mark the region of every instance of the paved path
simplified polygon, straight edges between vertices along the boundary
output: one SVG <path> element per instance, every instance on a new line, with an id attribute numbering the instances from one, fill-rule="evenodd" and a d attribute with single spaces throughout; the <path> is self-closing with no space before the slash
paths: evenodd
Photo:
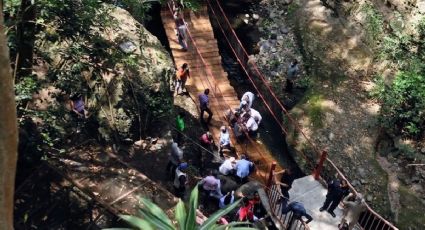
<path id="1" fill-rule="evenodd" d="M 297 201 L 303 203 L 308 213 L 313 217 L 313 221 L 309 224 L 310 230 L 338 230 L 337 225 L 341 219 L 342 211 L 338 206 L 335 211 L 336 217 L 334 218 L 328 213 L 325 211 L 320 213 L 319 209 L 323 204 L 327 191 L 327 189 L 323 187 L 323 185 L 317 181 L 311 175 L 304 177 L 300 178 L 294 181 L 292 189 L 289 191 L 290 197 L 290 201 Z"/>

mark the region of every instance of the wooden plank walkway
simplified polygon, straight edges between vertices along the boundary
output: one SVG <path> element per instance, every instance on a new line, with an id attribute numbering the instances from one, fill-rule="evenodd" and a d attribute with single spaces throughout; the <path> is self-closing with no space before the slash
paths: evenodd
<path id="1" fill-rule="evenodd" d="M 209 18 L 207 9 L 205 6 L 195 13 L 188 11 L 184 13 L 184 17 L 193 40 L 199 51 L 189 45 L 193 42 L 188 41 L 189 47 L 188 51 L 183 51 L 178 42 L 175 29 L 175 23 L 169 8 L 162 8 L 161 16 L 168 39 L 175 64 L 179 67 L 184 63 L 188 63 L 191 71 L 191 76 L 186 85 L 189 92 L 193 98 L 197 98 L 206 88 L 210 88 L 210 107 L 214 115 L 209 129 L 217 143 L 220 135 L 220 127 L 227 124 L 223 114 L 230 108 L 238 108 L 240 103 L 236 92 L 229 82 L 227 73 L 223 69 L 218 47 Z M 246 144 L 236 144 L 236 140 L 232 133 L 231 138 L 238 154 L 245 153 L 249 156 L 252 161 L 256 162 L 257 170 L 255 177 L 259 180 L 264 183 L 268 175 L 272 162 L 276 161 L 269 150 L 264 145 L 259 142 L 249 142 Z M 205 64 L 201 61 L 198 52 L 202 55 Z M 279 165 L 276 170 L 282 170 Z"/>

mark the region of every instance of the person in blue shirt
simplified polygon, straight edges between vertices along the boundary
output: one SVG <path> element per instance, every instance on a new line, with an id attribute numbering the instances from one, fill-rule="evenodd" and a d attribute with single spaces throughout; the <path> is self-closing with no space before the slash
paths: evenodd
<path id="1" fill-rule="evenodd" d="M 241 155 L 241 159 L 237 161 L 236 166 L 236 175 L 240 181 L 240 182 L 244 183 L 247 182 L 248 178 L 249 175 L 253 172 L 254 168 L 254 163 L 246 159 L 248 158 L 244 155 Z"/>
<path id="2" fill-rule="evenodd" d="M 296 220 L 304 222 L 304 220 L 301 218 L 304 217 L 308 219 L 305 222 L 307 224 L 313 220 L 312 216 L 307 213 L 305 208 L 303 204 L 299 202 L 292 202 L 287 205 L 287 206 L 282 208 L 282 213 L 285 214 L 289 212 L 292 212 L 292 215 L 290 220 L 289 220 L 287 229 L 291 229 L 292 226 Z"/>
<path id="3" fill-rule="evenodd" d="M 209 98 L 208 96 L 210 91 L 209 89 L 205 89 L 203 94 L 201 94 L 197 97 L 199 98 L 201 114 L 200 113 L 201 122 L 205 123 L 204 118 L 204 112 L 207 112 L 208 114 L 207 124 L 209 124 L 211 121 L 213 114 L 209 107 Z"/>

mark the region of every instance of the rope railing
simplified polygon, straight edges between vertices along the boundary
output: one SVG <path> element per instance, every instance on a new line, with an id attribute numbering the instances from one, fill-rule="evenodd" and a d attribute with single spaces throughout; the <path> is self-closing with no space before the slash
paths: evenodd
<path id="1" fill-rule="evenodd" d="M 274 111 L 267 101 L 263 93 L 271 92 L 273 91 L 262 91 L 257 85 L 257 84 L 252 76 L 248 63 L 249 57 L 230 24 L 227 20 L 228 23 L 221 23 L 219 19 L 223 20 L 227 18 L 221 8 L 218 1 L 215 8 L 210 0 L 207 0 L 207 2 L 222 33 L 223 33 L 224 37 L 236 58 L 252 85 L 255 89 L 258 95 L 263 102 L 267 109 L 274 119 L 285 135 L 287 135 L 287 130 L 283 127 L 281 119 L 278 119 L 276 114 L 280 111 Z M 302 156 L 311 167 L 314 168 L 314 163 L 301 151 Z M 273 99 L 273 93 L 269 98 L 272 97 Z M 228 32 L 225 31 L 227 28 Z"/>
<path id="2" fill-rule="evenodd" d="M 202 72 L 201 76 L 205 77 L 200 79 L 204 88 L 208 88 L 212 89 L 213 97 L 212 97 L 220 107 L 221 111 L 226 111 L 226 108 L 232 111 L 232 109 L 226 101 L 220 88 L 217 84 L 210 66 L 203 57 L 201 52 L 193 36 L 191 31 L 189 30 L 187 21 L 183 19 L 185 23 L 186 27 L 186 31 L 188 36 L 186 39 L 188 50 L 187 52 L 191 54 L 192 60 L 196 60 L 196 64 L 197 70 Z M 254 140 L 245 133 L 245 135 L 260 157 L 262 158 L 263 162 L 267 162 L 262 152 L 258 148 Z M 172 16 L 174 13 L 171 6 L 169 1 L 167 5 L 170 12 Z M 267 179 L 267 175 L 265 173 L 262 179 L 265 181 Z M 213 113 L 220 114 L 218 110 L 214 110 Z M 203 67 L 205 68 L 198 68 Z"/>
<path id="3" fill-rule="evenodd" d="M 292 212 L 284 213 L 283 212 L 283 205 L 281 201 L 283 199 L 285 199 L 279 191 L 279 187 L 276 185 L 274 185 L 270 187 L 266 189 L 266 190 L 269 200 L 270 207 L 276 217 L 285 228 L 286 228 L 290 227 L 288 226 L 292 218 Z M 294 223 L 291 228 L 293 230 L 310 230 L 309 226 L 304 222 L 299 220 L 295 220 Z"/>
<path id="4" fill-rule="evenodd" d="M 266 92 L 259 90 L 252 76 L 253 74 L 256 78 L 258 83 L 263 84 L 266 86 L 268 92 L 288 119 L 294 126 L 297 131 L 301 133 L 306 140 L 319 157 L 322 153 L 318 148 L 307 136 L 296 121 L 292 117 L 277 97 L 270 85 L 261 72 L 255 62 L 249 60 L 249 56 L 231 25 L 218 0 L 207 0 L 207 3 L 224 37 L 240 65 L 251 83 L 254 87 L 267 108 L 281 128 L 284 133 L 287 133 L 286 129 L 281 125 L 281 121 L 277 120 L 276 113 L 271 108 L 262 94 Z M 386 229 L 397 230 L 397 228 L 378 214 L 367 204 L 367 213 L 360 219 L 359 224 L 366 229 Z M 346 177 L 328 156 L 326 160 L 338 174 L 341 178 L 346 180 L 351 190 L 356 194 L 358 193 L 355 188 L 351 185 Z M 305 154 L 301 152 L 306 160 L 309 161 Z M 372 226 L 374 228 L 368 228 Z"/>

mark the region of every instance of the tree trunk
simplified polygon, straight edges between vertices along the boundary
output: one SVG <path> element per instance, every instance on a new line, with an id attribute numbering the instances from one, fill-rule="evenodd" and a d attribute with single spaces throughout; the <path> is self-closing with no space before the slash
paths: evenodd
<path id="1" fill-rule="evenodd" d="M 1 107 L 0 114 L 0 229 L 5 230 L 13 230 L 14 190 L 15 176 L 17 156 L 17 143 L 18 139 L 15 100 L 13 80 L 12 80 L 8 49 L 5 36 L 5 30 L 2 11 L 0 11 L 0 103 Z M 4 7 L 0 1 L 0 8 Z"/>
<path id="2" fill-rule="evenodd" d="M 35 32 L 36 26 L 35 22 L 36 18 L 36 10 L 35 3 L 31 0 L 21 0 L 20 13 L 20 17 L 17 29 L 17 54 L 19 54 L 17 65 L 17 77 L 31 75 L 32 71 L 33 51 L 35 39 Z"/>

